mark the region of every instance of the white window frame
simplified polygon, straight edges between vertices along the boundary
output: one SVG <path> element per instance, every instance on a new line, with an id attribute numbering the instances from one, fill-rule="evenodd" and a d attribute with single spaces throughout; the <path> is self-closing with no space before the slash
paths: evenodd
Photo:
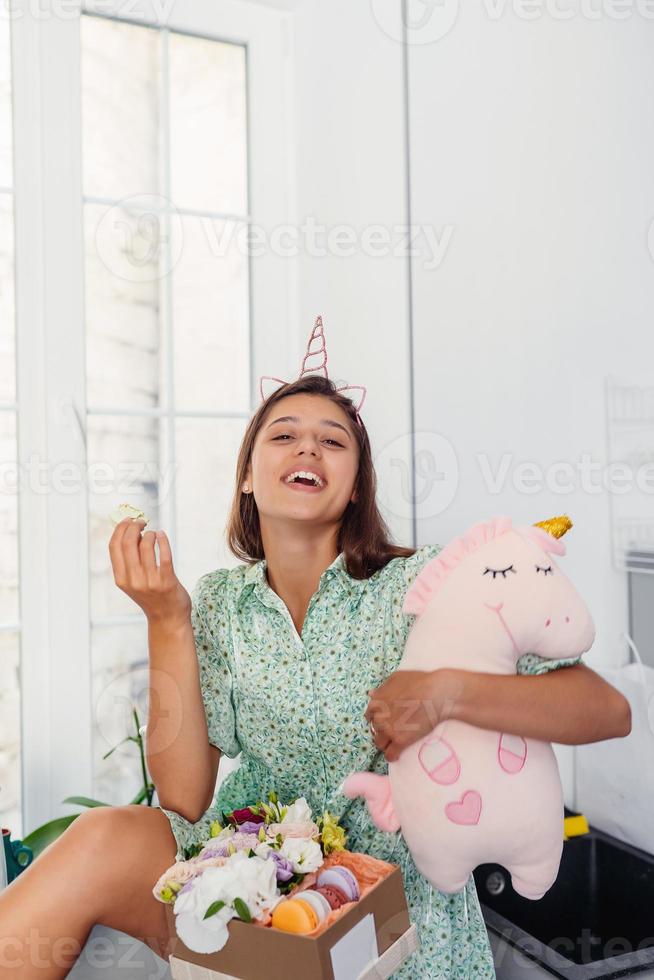
<path id="1" fill-rule="evenodd" d="M 87 488 L 68 493 L 39 491 L 32 460 L 47 461 L 51 475 L 57 465 L 72 463 L 85 472 L 86 420 L 79 17 L 81 11 L 247 45 L 249 221 L 270 231 L 281 224 L 296 223 L 291 162 L 294 152 L 292 117 L 291 13 L 243 0 L 92 0 L 74 8 L 60 0 L 41 1 L 37 17 L 22 9 L 12 21 L 14 120 L 18 456 L 23 482 L 19 499 L 19 532 L 22 707 L 21 734 L 23 833 L 53 817 L 77 810 L 60 802 L 68 795 L 92 794 L 91 685 Z M 267 251 L 250 261 L 251 409 L 260 400 L 255 381 L 261 373 L 290 376 L 297 326 L 296 262 Z"/>

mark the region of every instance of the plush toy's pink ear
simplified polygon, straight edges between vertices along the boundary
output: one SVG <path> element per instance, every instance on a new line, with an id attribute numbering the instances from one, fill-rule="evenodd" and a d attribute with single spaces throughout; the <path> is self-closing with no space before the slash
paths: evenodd
<path id="1" fill-rule="evenodd" d="M 407 592 L 402 608 L 402 613 L 421 615 L 434 594 L 442 579 L 442 561 L 438 555 L 426 564 Z"/>

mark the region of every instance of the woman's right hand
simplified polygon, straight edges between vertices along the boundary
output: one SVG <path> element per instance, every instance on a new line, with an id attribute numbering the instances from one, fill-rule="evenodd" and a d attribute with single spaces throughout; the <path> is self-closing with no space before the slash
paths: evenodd
<path id="1" fill-rule="evenodd" d="M 173 627 L 183 625 L 190 620 L 191 598 L 177 578 L 173 569 L 172 554 L 169 541 L 164 531 L 146 531 L 141 537 L 141 532 L 146 525 L 146 520 L 126 518 L 117 524 L 109 542 L 109 550 L 116 585 L 140 606 L 151 623 L 169 624 Z M 160 564 L 157 566 L 155 555 L 155 540 L 159 545 Z"/>

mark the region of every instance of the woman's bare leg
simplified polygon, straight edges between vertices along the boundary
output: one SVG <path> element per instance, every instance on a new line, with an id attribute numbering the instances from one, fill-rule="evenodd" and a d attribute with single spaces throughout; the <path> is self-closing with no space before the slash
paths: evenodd
<path id="1" fill-rule="evenodd" d="M 135 805 L 119 807 L 98 807 L 85 812 L 0 894 L 0 980 L 61 980 L 71 970 L 95 924 L 103 924 L 142 940 L 159 955 L 168 958 L 168 940 L 164 905 L 153 898 L 152 889 L 161 874 L 175 861 L 176 845 L 167 817 L 159 809 Z"/>

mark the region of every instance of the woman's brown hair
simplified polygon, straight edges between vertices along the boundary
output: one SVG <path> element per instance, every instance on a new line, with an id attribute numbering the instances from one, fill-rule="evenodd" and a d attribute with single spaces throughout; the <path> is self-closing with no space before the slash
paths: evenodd
<path id="1" fill-rule="evenodd" d="M 414 553 L 414 549 L 393 544 L 390 539 L 390 532 L 377 507 L 376 498 L 377 483 L 368 435 L 364 426 L 358 424 L 355 407 L 350 399 L 338 392 L 333 382 L 321 375 L 307 375 L 295 381 L 283 385 L 262 402 L 249 423 L 241 443 L 236 470 L 235 490 L 227 528 L 227 544 L 236 557 L 251 564 L 265 557 L 260 530 L 258 510 L 252 493 L 242 493 L 242 485 L 245 480 L 255 440 L 269 410 L 284 397 L 297 394 L 321 395 L 330 399 L 346 413 L 351 422 L 351 429 L 359 447 L 359 467 L 356 481 L 357 503 L 349 502 L 344 512 L 338 536 L 338 550 L 344 552 L 345 567 L 349 575 L 356 579 L 368 578 L 395 557 L 408 557 Z"/>

